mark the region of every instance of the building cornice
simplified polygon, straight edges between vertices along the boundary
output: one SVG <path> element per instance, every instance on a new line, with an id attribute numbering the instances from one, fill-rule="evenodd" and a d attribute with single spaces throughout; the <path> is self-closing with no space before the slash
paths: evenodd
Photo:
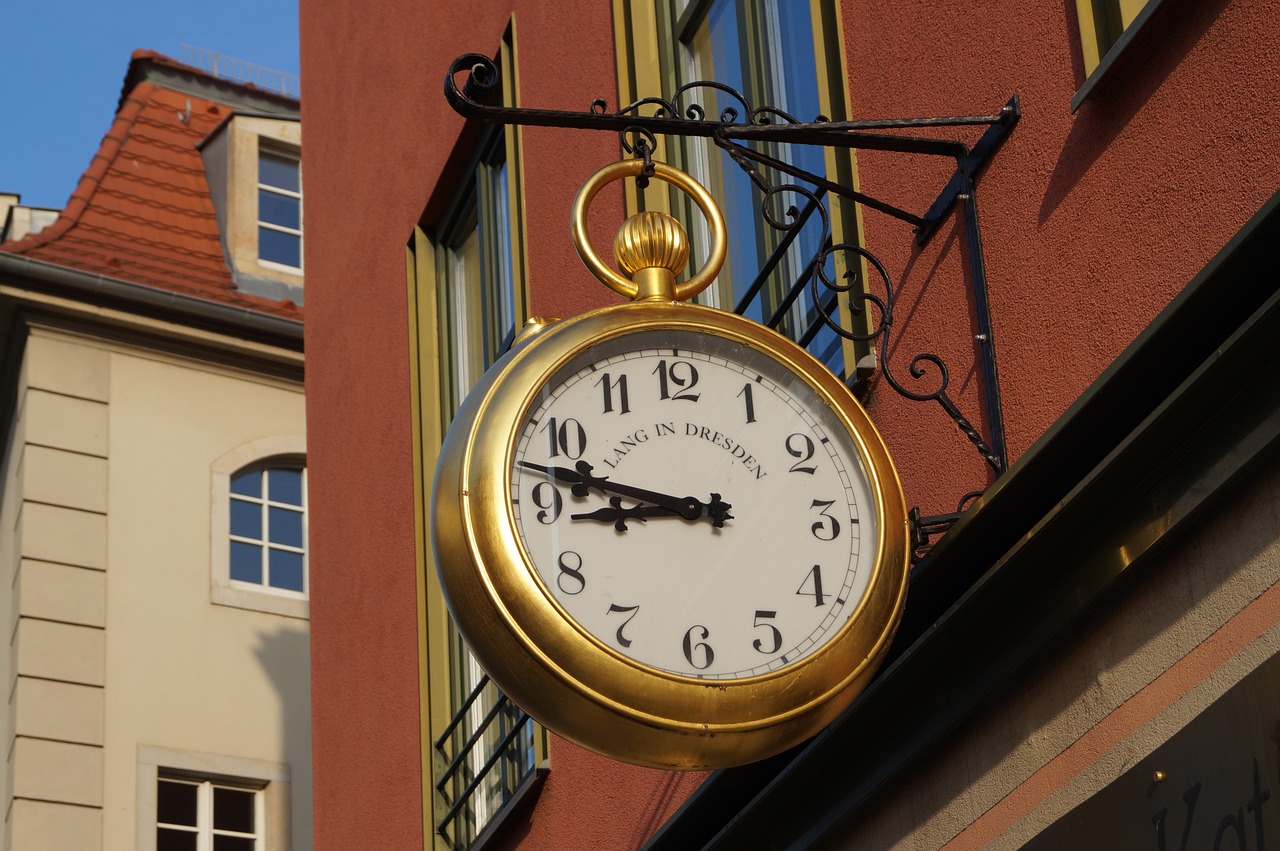
<path id="1" fill-rule="evenodd" d="M 54 264 L 21 255 L 0 252 L 0 282 L 132 312 L 273 345 L 300 352 L 303 345 L 303 323 L 299 320 L 281 317 L 236 306 Z"/>

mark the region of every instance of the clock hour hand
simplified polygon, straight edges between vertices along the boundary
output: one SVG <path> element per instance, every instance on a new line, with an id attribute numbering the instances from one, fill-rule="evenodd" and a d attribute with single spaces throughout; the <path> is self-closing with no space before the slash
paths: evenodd
<path id="1" fill-rule="evenodd" d="M 549 467 L 522 460 L 519 465 L 546 473 L 554 480 L 571 484 L 574 496 L 586 496 L 592 487 L 601 492 L 624 496 L 665 508 L 691 521 L 705 517 L 710 517 L 715 527 L 722 527 L 725 521 L 734 518 L 728 512 L 732 505 L 722 501 L 719 494 L 711 493 L 709 502 L 705 503 L 691 496 L 678 497 L 610 481 L 607 477 L 592 476 L 592 465 L 585 461 L 578 461 L 573 469 L 562 467 Z"/>
<path id="2" fill-rule="evenodd" d="M 621 497 L 610 497 L 610 507 L 598 509 L 594 512 L 570 515 L 573 520 L 592 520 L 613 523 L 616 530 L 620 532 L 627 532 L 626 520 L 635 518 L 645 523 L 648 517 L 664 517 L 680 516 L 677 512 L 664 506 L 652 505 L 640 505 L 629 507 L 621 507 Z"/>

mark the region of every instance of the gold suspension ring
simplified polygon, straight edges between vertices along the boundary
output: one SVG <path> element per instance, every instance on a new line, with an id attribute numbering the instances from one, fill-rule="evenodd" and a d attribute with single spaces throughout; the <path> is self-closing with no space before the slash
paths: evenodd
<path id="1" fill-rule="evenodd" d="M 599 170 L 584 183 L 573 202 L 571 230 L 575 249 L 586 266 L 601 282 L 617 293 L 631 299 L 660 297 L 680 301 L 691 299 L 708 286 L 720 271 L 727 255 L 727 234 L 722 214 L 708 191 L 686 172 L 661 162 L 653 161 L 653 176 L 682 190 L 694 201 L 704 214 L 711 234 L 711 249 L 706 263 L 701 270 L 686 281 L 674 284 L 670 293 L 656 293 L 623 276 L 607 265 L 590 244 L 587 229 L 587 211 L 596 194 L 606 185 L 616 180 L 639 175 L 646 164 L 641 158 L 612 163 Z"/>

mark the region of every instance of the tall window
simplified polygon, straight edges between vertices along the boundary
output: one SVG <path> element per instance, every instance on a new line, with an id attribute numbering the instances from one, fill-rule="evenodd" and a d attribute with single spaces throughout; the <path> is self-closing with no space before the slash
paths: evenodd
<path id="1" fill-rule="evenodd" d="M 258 248 L 259 260 L 294 269 L 302 269 L 302 216 L 300 161 L 296 154 L 262 145 L 259 149 L 258 172 Z"/>
<path id="2" fill-rule="evenodd" d="M 262 851 L 264 847 L 263 790 L 216 780 L 179 777 L 160 777 L 157 784 L 156 817 L 156 851 Z"/>
<path id="3" fill-rule="evenodd" d="M 519 321 L 523 321 L 522 292 L 513 247 L 517 218 L 508 159 L 508 138 L 500 127 L 486 132 L 468 176 L 454 200 L 450 216 L 443 222 L 437 242 L 436 274 L 439 303 L 442 404 L 441 411 L 445 426 L 477 379 L 511 346 Z M 534 726 L 491 685 L 458 633 L 449 629 L 449 698 L 454 719 L 438 740 L 439 759 L 450 768 L 442 790 L 451 819 L 442 827 L 457 847 L 466 847 L 483 829 L 535 765 Z"/>
<path id="4" fill-rule="evenodd" d="M 520 197 L 519 129 L 490 127 L 480 131 L 478 141 L 460 140 L 459 151 L 468 151 L 469 161 L 451 171 L 458 183 L 443 188 L 442 214 L 416 230 L 408 250 L 415 443 L 421 462 L 415 464 L 419 522 L 425 537 L 430 474 L 445 430 L 473 384 L 511 345 L 526 316 L 524 245 Z M 541 775 L 537 768 L 545 753 L 545 733 L 490 683 L 448 617 L 427 547 L 419 549 L 423 621 L 427 650 L 421 670 L 427 693 L 422 734 L 431 744 L 435 848 L 462 849 L 470 847 L 502 814 L 521 788 Z M 506 104 L 516 103 L 512 35 L 509 29 L 498 57 Z"/>
<path id="5" fill-rule="evenodd" d="M 1150 0 L 1076 0 L 1077 11 L 1080 23 L 1082 48 L 1086 75 L 1093 71 L 1150 2 Z"/>
<path id="6" fill-rule="evenodd" d="M 786 0 L 666 0 L 651 7 L 632 0 L 621 0 L 631 29 L 620 42 L 630 46 L 631 67 L 623 69 L 631 98 L 670 93 L 686 83 L 709 79 L 740 91 L 752 107 L 771 106 L 804 123 L 823 115 L 839 121 L 845 114 L 835 4 Z M 803 222 L 788 245 L 787 232 L 771 227 L 761 213 L 764 197 L 734 160 L 705 139 L 672 139 L 660 154 L 689 171 L 712 191 L 724 212 L 729 232 L 729 255 L 717 287 L 704 294 L 706 302 L 770 325 L 804 344 L 838 375 L 846 375 L 846 357 L 855 354 L 821 320 L 805 282 L 814 272 L 808 265 L 823 244 L 822 218 L 799 193 L 782 193 L 768 203 L 774 219 L 785 220 L 792 205 Z M 852 185 L 852 157 L 811 146 L 760 144 L 755 149 L 812 173 Z M 831 217 L 834 242 L 858 242 L 855 206 L 823 197 L 819 202 Z M 696 102 L 712 118 L 731 108 L 744 121 L 742 103 L 714 89 L 698 89 L 686 95 L 680 107 Z M 703 223 L 688 201 L 673 194 L 668 198 L 682 222 L 690 223 L 695 259 L 704 256 L 709 242 Z M 774 186 L 797 182 L 789 176 L 762 167 L 762 173 Z M 660 75 L 644 74 L 648 56 L 659 56 Z M 828 260 L 828 272 L 838 278 L 844 257 Z M 836 298 L 822 293 L 833 313 L 838 309 Z"/>
<path id="7" fill-rule="evenodd" d="M 229 549 L 230 580 L 235 583 L 297 595 L 307 594 L 306 543 L 305 468 L 290 466 L 256 466 L 234 473 L 230 478 Z"/>
<path id="8" fill-rule="evenodd" d="M 505 135 L 498 127 L 486 134 L 467 179 L 460 187 L 448 218 L 442 223 L 438 240 L 437 261 L 438 295 L 440 300 L 442 380 L 448 394 L 445 414 L 449 419 L 478 377 L 509 347 L 515 335 L 517 319 L 517 284 L 513 253 L 512 204 Z"/>

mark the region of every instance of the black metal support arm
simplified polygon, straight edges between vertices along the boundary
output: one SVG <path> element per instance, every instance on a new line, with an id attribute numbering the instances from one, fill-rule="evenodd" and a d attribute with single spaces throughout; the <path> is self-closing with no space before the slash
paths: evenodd
<path id="1" fill-rule="evenodd" d="M 668 99 L 648 97 L 609 113 L 605 100 L 596 99 L 587 112 L 504 107 L 495 103 L 499 90 L 497 66 L 483 54 L 466 54 L 453 61 L 444 80 L 445 96 L 455 111 L 467 118 L 496 123 L 617 132 L 625 150 L 647 160 L 655 149 L 657 135 L 707 138 L 730 156 L 762 192 L 761 217 L 785 235 L 736 310 L 741 314 L 759 291 L 801 226 L 816 213 L 824 227 L 821 248 L 772 313 L 770 325 L 777 325 L 808 286 L 815 315 L 796 336 L 807 344 L 824 325 L 846 339 L 870 343 L 879 339 L 881 373 L 895 391 L 913 401 L 935 401 L 975 447 L 997 477 L 1008 465 L 987 282 L 977 211 L 976 178 L 1021 116 L 1017 95 L 992 115 L 831 122 L 822 115 L 807 123 L 771 106 L 753 107 L 740 92 L 717 82 L 699 81 L 683 85 Z M 949 371 L 940 356 L 926 352 L 912 357 L 908 369 L 912 382 L 932 381 L 934 390 L 911 390 L 893 373 L 888 361 L 895 295 L 893 284 L 882 263 L 863 246 L 832 242 L 830 220 L 821 198 L 829 192 L 912 225 L 917 245 L 925 245 L 958 204 L 962 210 L 974 313 L 973 332 L 982 372 L 987 436 L 974 427 L 948 395 Z M 798 167 L 753 146 L 788 144 L 859 149 L 948 158 L 955 162 L 955 171 L 929 209 L 919 215 Z M 837 282 L 826 272 L 826 260 L 838 251 L 859 257 L 879 276 L 883 297 L 851 271 L 844 282 Z M 835 310 L 840 292 L 847 294 L 853 314 L 869 309 L 878 320 L 867 334 L 842 327 Z M 917 519 L 918 544 L 925 549 L 959 514 Z M 914 131 L 963 127 L 986 127 L 976 144 L 918 134 Z M 694 97 L 710 90 L 734 103 L 710 119 Z M 797 196 L 805 200 L 801 207 L 785 205 L 782 217 L 772 211 L 778 201 Z M 775 184 L 762 172 L 762 168 L 804 183 Z M 972 496 L 967 493 L 959 502 L 961 509 Z M 468 73 L 460 89 L 456 77 Z"/>

